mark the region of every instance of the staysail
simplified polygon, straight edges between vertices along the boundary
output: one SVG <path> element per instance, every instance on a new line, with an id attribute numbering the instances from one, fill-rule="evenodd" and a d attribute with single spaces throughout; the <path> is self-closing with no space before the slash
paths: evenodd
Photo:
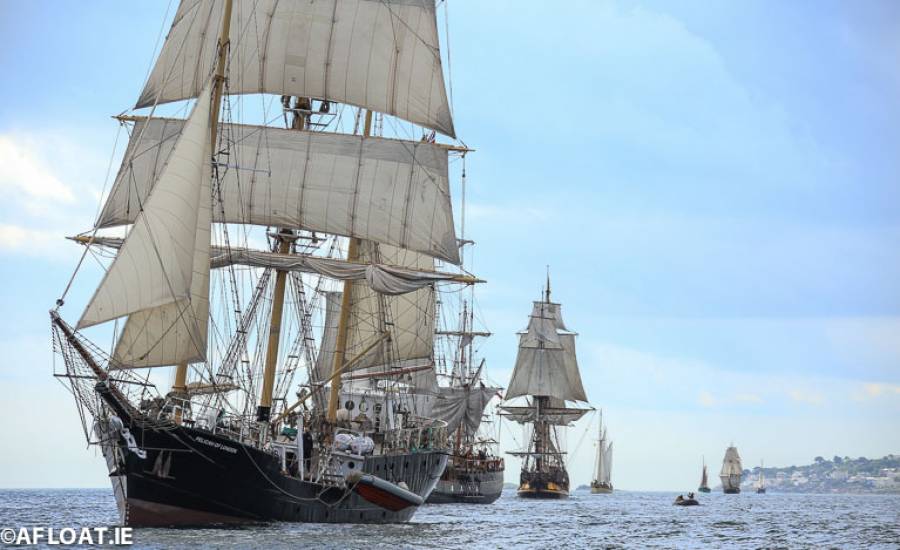
<path id="1" fill-rule="evenodd" d="M 230 25 L 235 32 L 230 44 L 231 75 L 228 92 L 232 94 L 265 93 L 315 98 L 348 104 L 393 115 L 455 138 L 454 130 L 442 72 L 434 0 L 315 0 L 293 1 L 265 0 L 235 0 Z M 215 58 L 218 30 L 222 18 L 223 2 L 212 0 L 182 0 L 159 56 L 135 108 L 140 108 L 198 96 Z"/>
<path id="2" fill-rule="evenodd" d="M 213 221 L 310 230 L 360 238 L 420 252 L 457 264 L 459 260 L 449 189 L 447 148 L 433 143 L 331 133 L 289 130 L 253 125 L 223 124 L 223 134 L 233 139 L 229 154 L 230 168 L 221 171 L 216 206 L 213 210 Z M 179 119 L 137 118 L 120 170 L 95 226 L 102 228 L 133 223 L 153 186 L 157 176 L 164 168 L 185 122 Z"/>
<path id="3" fill-rule="evenodd" d="M 210 136 L 211 87 L 207 86 L 198 100 L 155 186 L 135 218 L 135 224 L 79 321 L 79 329 L 131 314 L 124 333 L 127 352 L 120 360 L 162 364 L 205 360 L 208 317 L 210 166 L 211 151 Z"/>

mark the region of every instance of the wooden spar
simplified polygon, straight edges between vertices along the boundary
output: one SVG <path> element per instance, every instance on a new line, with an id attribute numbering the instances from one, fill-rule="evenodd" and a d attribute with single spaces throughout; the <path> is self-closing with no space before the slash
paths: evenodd
<path id="1" fill-rule="evenodd" d="M 338 372 L 344 361 L 351 300 L 352 282 L 344 281 L 340 316 L 338 326 L 332 373 Z M 332 376 L 332 380 L 327 411 L 327 421 L 332 423 L 336 422 L 338 403 L 340 398 L 341 378 Z M 359 239 L 351 237 L 348 246 L 347 261 L 357 261 L 358 255 Z M 363 138 L 369 137 L 371 131 L 372 111 L 366 110 Z"/>
<path id="2" fill-rule="evenodd" d="M 383 341 L 389 337 L 390 332 L 385 332 L 368 346 L 349 361 L 343 364 L 340 369 L 332 373 L 328 380 L 321 383 L 321 386 L 328 384 L 345 372 L 362 359 L 373 349 Z M 276 425 L 288 415 L 301 405 L 319 389 L 317 388 L 296 402 L 279 415 L 272 421 L 272 425 Z"/>
<path id="3" fill-rule="evenodd" d="M 128 400 L 110 381 L 108 372 L 97 364 L 90 352 L 87 351 L 75 335 L 71 327 L 63 321 L 55 309 L 50 312 L 52 323 L 60 329 L 65 337 L 68 344 L 72 346 L 85 363 L 91 370 L 98 380 L 105 383 L 109 390 L 124 407 L 131 409 L 133 408 Z"/>
<path id="4" fill-rule="evenodd" d="M 425 366 L 412 367 L 367 373 L 349 376 L 348 380 L 368 379 L 375 378 L 385 378 L 422 371 L 433 368 L 433 365 L 423 365 Z"/>
<path id="5" fill-rule="evenodd" d="M 433 142 L 431 145 L 452 153 L 460 153 L 465 154 L 470 152 L 474 152 L 477 150 L 463 146 L 448 144 L 437 142 Z M 132 115 L 120 114 L 111 117 L 121 122 L 142 122 L 150 118 L 142 115 Z M 378 136 L 377 139 L 392 141 L 407 141 L 396 138 Z M 163 120 L 183 120 L 164 117 L 153 117 L 154 119 Z M 291 109 L 294 111 L 303 112 L 303 109 Z"/>
<path id="6" fill-rule="evenodd" d="M 424 273 L 439 275 L 443 278 L 438 281 L 469 285 L 485 283 L 485 280 L 469 275 L 417 268 L 407 268 L 403 266 L 391 264 L 375 264 L 371 262 L 349 261 L 329 258 L 329 260 L 340 262 L 345 265 L 364 268 L 373 265 L 385 268 L 408 269 Z M 125 239 L 109 237 L 99 237 L 84 235 L 78 235 L 65 238 L 86 246 L 100 246 L 115 249 L 120 248 Z M 266 258 L 272 258 L 272 263 L 279 259 L 286 258 L 296 259 L 298 255 L 294 254 L 281 254 L 277 252 L 270 252 L 254 249 L 248 249 L 237 247 L 230 247 L 231 252 L 247 252 L 257 254 L 264 254 Z M 453 331 L 437 331 L 436 334 L 441 335 L 461 336 L 465 335 L 478 336 L 490 336 L 491 332 Z M 212 246 L 212 256 L 227 254 L 227 250 L 221 247 Z M 256 267 L 270 267 L 269 265 L 259 264 L 244 264 L 238 261 L 225 265 L 237 264 L 244 265 L 252 265 Z M 297 268 L 287 271 L 315 272 L 311 267 L 305 270 Z M 366 275 L 361 275 L 351 280 L 364 280 Z M 224 265 L 213 263 L 212 268 L 219 268 Z"/>
<path id="7" fill-rule="evenodd" d="M 218 62 L 213 84 L 210 117 L 210 154 L 214 156 L 217 149 L 217 135 L 221 101 L 225 78 L 225 69 L 227 62 L 227 52 L 230 41 L 230 27 L 232 8 L 232 0 L 225 0 L 223 18 L 218 43 Z M 188 365 L 186 361 L 177 364 L 172 392 L 181 394 L 185 392 Z M 182 420 L 182 409 L 177 407 L 174 419 L 176 424 L 180 424 Z M 209 199 L 201 197 L 201 201 Z"/>

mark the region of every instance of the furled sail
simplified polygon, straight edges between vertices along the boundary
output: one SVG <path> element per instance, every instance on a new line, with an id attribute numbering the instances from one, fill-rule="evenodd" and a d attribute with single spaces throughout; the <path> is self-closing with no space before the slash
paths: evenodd
<path id="1" fill-rule="evenodd" d="M 552 398 L 548 401 L 548 406 L 544 407 L 539 410 L 533 403 L 525 406 L 513 406 L 503 405 L 501 408 L 505 417 L 511 420 L 519 423 L 528 424 L 539 421 L 543 421 L 553 425 L 566 426 L 578 420 L 592 409 L 567 408 L 563 400 Z"/>
<path id="2" fill-rule="evenodd" d="M 449 191 L 447 149 L 432 143 L 330 133 L 289 130 L 260 126 L 225 124 L 223 133 L 233 139 L 229 157 L 230 168 L 222 171 L 217 196 L 222 202 L 213 207 L 213 221 L 310 230 L 361 238 L 421 252 L 458 265 L 459 258 Z M 159 174 L 164 168 L 185 121 L 179 119 L 139 118 L 136 123 L 120 170 L 96 224 L 100 228 L 133 223 Z"/>
<path id="3" fill-rule="evenodd" d="M 78 328 L 84 328 L 129 314 L 136 314 L 145 319 L 141 323 L 148 331 L 162 326 L 158 323 L 171 322 L 179 336 L 178 345 L 164 345 L 165 353 L 190 358 L 205 357 L 209 262 L 209 209 L 203 206 L 209 203 L 211 87 L 207 86 L 201 94 L 151 192 L 136 213 L 134 225 L 78 323 Z M 170 332 L 155 332 L 159 339 Z"/>
<path id="4" fill-rule="evenodd" d="M 392 115 L 455 137 L 454 129 L 442 73 L 434 0 L 235 0 L 232 14 L 231 26 L 229 94 L 267 93 L 315 98 L 349 104 Z M 216 0 L 182 0 L 159 56 L 136 106 L 140 108 L 197 96 L 212 68 L 224 3 Z"/>
<path id="5" fill-rule="evenodd" d="M 443 387 L 438 390 L 439 399 L 435 400 L 431 413 L 431 417 L 447 422 L 449 433 L 454 431 L 463 424 L 468 433 L 476 433 L 481 423 L 485 408 L 491 400 L 498 392 L 500 388 L 486 387 Z"/>
<path id="6" fill-rule="evenodd" d="M 211 246 L 210 269 L 216 269 L 233 265 L 241 265 L 253 267 L 272 268 L 283 271 L 305 273 L 316 273 L 337 280 L 354 280 L 363 281 L 374 291 L 381 294 L 396 295 L 414 291 L 438 281 L 451 281 L 467 284 L 480 282 L 480 280 L 470 276 L 438 271 L 416 269 L 382 264 L 351 262 L 341 259 L 298 254 L 281 254 L 273 252 L 236 247 Z M 114 249 L 121 248 L 123 239 L 115 237 L 95 237 L 85 238 L 77 237 L 76 240 Z"/>
<path id="7" fill-rule="evenodd" d="M 562 400 L 587 401 L 580 375 L 575 352 L 575 337 L 573 333 L 562 332 L 559 327 L 563 325 L 558 305 L 547 302 L 535 302 L 527 330 L 520 334 L 519 350 L 511 380 L 506 392 L 507 399 L 528 395 L 535 396 L 548 396 Z"/>

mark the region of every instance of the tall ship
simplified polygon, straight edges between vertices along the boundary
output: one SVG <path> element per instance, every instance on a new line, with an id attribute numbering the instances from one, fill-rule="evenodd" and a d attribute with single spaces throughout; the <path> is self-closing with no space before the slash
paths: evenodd
<path id="1" fill-rule="evenodd" d="M 707 466 L 705 463 L 705 459 L 704 457 L 702 467 L 702 471 L 700 484 L 697 491 L 704 493 L 710 493 L 711 491 L 708 481 L 708 471 Z"/>
<path id="2" fill-rule="evenodd" d="M 451 203 L 449 161 L 469 151 L 463 145 L 439 143 L 437 133 L 456 139 L 443 76 L 435 1 L 379 0 L 183 0 L 134 109 L 145 111 L 118 116 L 129 137 L 122 163 L 92 230 L 72 238 L 86 247 L 80 263 L 51 314 L 54 352 L 61 357 L 59 377 L 72 392 L 88 443 L 103 451 L 122 523 L 136 527 L 277 521 L 379 523 L 408 521 L 437 485 L 450 453 L 448 423 L 434 416 L 436 378 L 434 357 L 436 295 L 479 282 L 462 269 Z M 88 254 L 104 262 L 105 273 L 74 325 L 64 319 L 62 309 Z"/>
<path id="3" fill-rule="evenodd" d="M 525 426 L 525 449 L 507 453 L 522 459 L 518 496 L 524 498 L 559 499 L 569 496 L 569 477 L 566 468 L 565 429 L 592 409 L 569 406 L 570 402 L 587 404 L 587 400 L 577 362 L 575 346 L 575 333 L 567 328 L 561 316 L 561 304 L 552 302 L 549 276 L 541 300 L 534 302 L 527 329 L 519 333 L 519 345 L 515 366 L 505 396 L 506 400 L 501 407 L 503 415 Z"/>
<path id="4" fill-rule="evenodd" d="M 441 331 L 438 335 L 445 336 L 450 345 L 449 360 L 452 364 L 447 385 L 439 385 L 436 399 L 432 412 L 434 417 L 447 422 L 450 452 L 447 466 L 431 495 L 427 498 L 427 503 L 459 503 L 488 504 L 498 500 L 503 490 L 504 460 L 497 453 L 498 440 L 484 426 L 483 422 L 488 405 L 499 393 L 501 388 L 486 384 L 483 375 L 485 364 L 483 358 L 475 368 L 474 338 L 488 336 L 488 332 L 474 330 L 475 316 L 470 300 L 463 300 L 460 322 L 456 330 Z"/>
<path id="5" fill-rule="evenodd" d="M 722 485 L 724 494 L 738 494 L 741 490 L 741 482 L 743 469 L 741 459 L 736 448 L 732 445 L 727 448 L 720 474 L 720 478 Z"/>
<path id="6" fill-rule="evenodd" d="M 765 494 L 766 492 L 764 466 L 763 462 L 761 461 L 757 480 L 755 484 L 756 494 Z"/>
<path id="7" fill-rule="evenodd" d="M 446 469 L 426 502 L 435 504 L 454 503 L 488 504 L 498 500 L 503 490 L 504 460 L 497 453 L 498 441 L 486 428 L 492 425 L 492 421 L 484 422 L 488 405 L 500 394 L 501 388 L 486 383 L 484 358 L 478 359 L 477 342 L 492 335 L 477 323 L 474 284 L 468 292 L 444 297 L 438 301 L 438 318 L 447 322 L 437 333 L 435 360 L 439 383 L 435 388 L 437 397 L 431 413 L 434 417 L 447 422 L 450 453 Z M 472 250 L 474 242 L 465 238 L 465 177 L 463 173 L 460 232 L 461 254 L 465 257 Z"/>
<path id="8" fill-rule="evenodd" d="M 595 494 L 607 494 L 613 492 L 613 487 L 611 481 L 612 454 L 612 441 L 608 441 L 606 429 L 602 421 L 602 412 L 601 410 L 599 433 L 597 444 L 597 452 L 595 464 L 595 476 L 591 483 L 591 492 Z"/>

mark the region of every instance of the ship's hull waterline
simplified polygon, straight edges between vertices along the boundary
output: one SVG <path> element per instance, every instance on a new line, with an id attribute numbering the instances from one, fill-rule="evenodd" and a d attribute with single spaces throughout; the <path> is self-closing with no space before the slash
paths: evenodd
<path id="1" fill-rule="evenodd" d="M 447 470 L 437 484 L 435 488 L 427 499 L 427 503 L 432 504 L 462 503 L 479 504 L 489 504 L 495 502 L 501 495 L 503 487 L 503 471 L 459 472 L 450 471 L 452 467 L 448 465 Z"/>
<path id="2" fill-rule="evenodd" d="M 326 523 L 387 523 L 406 522 L 415 514 L 416 504 L 395 511 L 366 499 L 351 486 L 325 485 L 284 474 L 280 457 L 203 430 L 148 421 L 129 421 L 119 409 L 120 417 L 134 439 L 133 446 L 121 437 L 108 437 L 101 447 L 108 466 L 122 525 L 130 526 L 199 526 L 217 524 L 246 524 L 276 521 Z M 366 456 L 359 463 L 345 462 L 345 466 L 399 484 L 425 500 L 434 488 L 447 463 L 447 450 L 421 450 L 415 453 Z"/>
<path id="3" fill-rule="evenodd" d="M 741 492 L 740 488 L 723 488 L 723 493 L 726 494 L 738 494 Z"/>
<path id="4" fill-rule="evenodd" d="M 550 475 L 527 472 L 522 472 L 519 488 L 517 494 L 520 498 L 539 499 L 563 499 L 569 497 L 569 491 L 568 476 L 563 472 Z"/>
<path id="5" fill-rule="evenodd" d="M 591 486 L 591 494 L 609 494 L 613 493 L 613 488 L 610 486 Z"/>

